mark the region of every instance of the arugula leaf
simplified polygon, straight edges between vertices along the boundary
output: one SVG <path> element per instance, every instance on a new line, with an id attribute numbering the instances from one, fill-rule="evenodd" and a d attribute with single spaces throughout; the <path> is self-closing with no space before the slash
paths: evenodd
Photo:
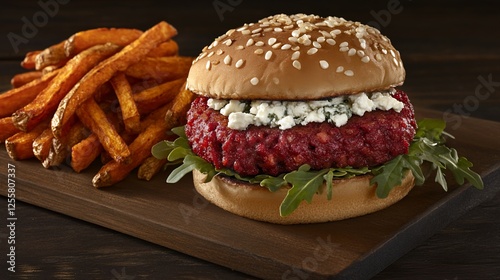
<path id="1" fill-rule="evenodd" d="M 375 175 L 370 181 L 371 184 L 376 184 L 377 186 L 376 193 L 379 198 L 386 198 L 392 189 L 396 186 L 401 185 L 404 173 L 404 164 L 402 164 L 403 158 L 402 154 L 387 163 L 379 167 L 372 170 L 372 173 Z"/>
<path id="2" fill-rule="evenodd" d="M 211 164 L 194 154 L 191 149 L 184 131 L 184 127 L 179 127 L 172 129 L 173 133 L 179 136 L 175 141 L 162 141 L 153 146 L 152 153 L 156 158 L 166 158 L 171 161 L 182 164 L 172 171 L 167 179 L 167 183 L 173 183 L 178 181 L 186 174 L 196 169 L 207 175 L 207 182 L 211 180 L 215 175 L 220 174 L 265 187 L 272 192 L 276 191 L 282 187 L 291 186 L 279 209 L 281 215 L 286 216 L 292 213 L 304 200 L 311 204 L 314 194 L 321 192 L 321 187 L 325 182 L 327 199 L 331 199 L 334 180 L 366 174 L 374 174 L 369 183 L 377 185 L 376 192 L 377 196 L 381 198 L 387 197 L 393 188 L 400 185 L 407 172 L 412 172 L 415 178 L 415 185 L 422 185 L 426 179 L 420 166 L 425 162 L 430 162 L 435 172 L 435 180 L 446 192 L 448 188 L 445 174 L 445 170 L 451 172 L 456 182 L 461 185 L 467 181 L 480 190 L 484 188 L 483 182 L 480 175 L 471 170 L 472 163 L 463 157 L 459 157 L 456 150 L 445 145 L 445 137 L 453 137 L 445 132 L 445 121 L 436 119 L 423 119 L 417 122 L 418 128 L 409 149 L 408 154 L 400 155 L 380 166 L 371 169 L 367 167 L 359 168 L 329 168 L 321 170 L 311 170 L 309 165 L 304 165 L 295 171 L 277 176 L 272 176 L 263 174 L 252 177 L 244 177 L 229 169 L 217 169 Z"/>
<path id="3" fill-rule="evenodd" d="M 317 171 L 310 171 L 310 165 L 303 165 L 296 171 L 289 173 L 284 176 L 284 179 L 292 185 L 280 206 L 280 216 L 286 216 L 292 213 L 300 204 L 304 199 L 310 204 L 314 195 L 322 185 L 324 181 L 324 176 L 328 171 L 328 169 Z"/>

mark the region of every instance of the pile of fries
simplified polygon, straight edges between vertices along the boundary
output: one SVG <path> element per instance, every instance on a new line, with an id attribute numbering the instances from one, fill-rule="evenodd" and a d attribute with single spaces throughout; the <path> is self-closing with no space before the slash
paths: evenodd
<path id="1" fill-rule="evenodd" d="M 76 33 L 64 41 L 42 50 L 27 53 L 21 66 L 28 71 L 14 76 L 11 81 L 12 89 L 0 95 L 0 141 L 5 142 L 6 149 L 11 159 L 20 160 L 36 157 L 46 169 L 68 163 L 75 172 L 80 172 L 96 161 L 102 161 L 102 166 L 91 182 L 96 187 L 110 186 L 124 179 L 133 170 L 138 167 L 137 175 L 141 179 L 148 180 L 161 169 L 165 162 L 151 156 L 151 147 L 158 142 L 168 138 L 167 130 L 183 124 L 186 112 L 193 98 L 193 94 L 185 88 L 185 81 L 193 58 L 178 55 L 178 44 L 172 39 L 177 33 L 176 29 L 164 21 L 145 31 L 123 28 L 97 28 Z"/>

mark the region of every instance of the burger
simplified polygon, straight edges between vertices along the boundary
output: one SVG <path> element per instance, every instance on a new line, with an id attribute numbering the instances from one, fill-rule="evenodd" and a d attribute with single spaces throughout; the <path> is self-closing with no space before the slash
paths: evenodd
<path id="1" fill-rule="evenodd" d="M 172 172 L 166 181 L 173 182 L 192 170 L 194 186 L 199 194 L 219 207 L 240 216 L 261 221 L 282 224 L 315 223 L 340 220 L 363 215 L 384 209 L 404 198 L 416 183 L 422 183 L 423 175 L 419 168 L 421 151 L 409 151 L 418 131 L 412 106 L 407 95 L 397 87 L 404 83 L 405 71 L 400 54 L 386 37 L 373 27 L 340 18 L 301 14 L 288 15 L 278 14 L 229 30 L 203 49 L 194 61 L 187 78 L 186 87 L 197 95 L 187 114 L 187 123 L 176 132 L 181 138 L 169 144 L 169 160 L 183 161 L 183 165 Z M 442 137 L 439 133 L 430 137 L 440 145 Z"/>

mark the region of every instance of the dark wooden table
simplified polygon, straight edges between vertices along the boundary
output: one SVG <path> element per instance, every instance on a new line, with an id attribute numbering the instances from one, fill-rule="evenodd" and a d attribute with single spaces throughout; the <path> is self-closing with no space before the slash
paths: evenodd
<path id="1" fill-rule="evenodd" d="M 425 1 L 397 0 L 338 3 L 331 1 L 319 1 L 308 3 L 301 1 L 284 1 L 280 4 L 269 1 L 217 0 L 197 3 L 193 1 L 179 1 L 175 4 L 150 1 L 84 1 L 40 0 L 3 3 L 0 12 L 0 90 L 8 89 L 11 75 L 23 71 L 18 64 L 27 51 L 37 50 L 60 41 L 79 30 L 98 27 L 130 27 L 145 29 L 164 19 L 171 23 L 179 30 L 178 40 L 183 55 L 197 55 L 201 48 L 228 29 L 276 13 L 293 13 L 300 12 L 340 16 L 374 25 L 390 38 L 402 55 L 408 77 L 403 88 L 409 95 L 414 105 L 441 111 L 444 119 L 448 121 L 450 132 L 459 127 L 464 118 L 479 118 L 500 121 L 500 34 L 498 30 L 499 10 L 493 1 Z M 18 201 L 16 207 L 18 221 L 16 229 L 16 248 L 17 272 L 8 274 L 15 279 L 210 279 L 219 278 L 244 279 L 252 277 L 136 238 Z M 500 192 L 492 199 L 483 203 L 441 229 L 433 236 L 376 275 L 376 279 L 500 279 Z M 6 228 L 0 230 L 0 251 L 1 255 L 0 278 L 5 280 L 7 243 Z M 7 210 L 6 199 L 2 197 L 0 209 L 4 222 Z M 500 131 L 483 131 L 498 139 Z"/>

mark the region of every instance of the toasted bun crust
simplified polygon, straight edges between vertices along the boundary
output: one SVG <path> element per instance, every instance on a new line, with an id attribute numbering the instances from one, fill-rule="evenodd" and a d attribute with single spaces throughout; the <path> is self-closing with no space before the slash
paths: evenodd
<path id="1" fill-rule="evenodd" d="M 193 170 L 194 185 L 197 191 L 209 201 L 223 209 L 241 216 L 256 220 L 279 224 L 293 224 L 316 223 L 340 220 L 359 216 L 378 211 L 388 207 L 405 197 L 414 185 L 414 178 L 410 171 L 405 176 L 401 185 L 393 189 L 387 198 L 378 198 L 375 193 L 375 187 L 369 184 L 371 176 L 367 175 L 354 177 L 350 179 L 338 180 L 334 182 L 332 199 L 328 200 L 325 193 L 314 195 L 311 204 L 304 201 L 291 215 L 282 218 L 279 213 L 279 206 L 287 194 L 288 188 L 282 188 L 275 192 L 271 192 L 265 188 L 226 177 L 216 176 L 208 183 L 204 183 L 206 176 L 197 170 Z"/>
<path id="2" fill-rule="evenodd" d="M 310 100 L 357 93 L 383 90 L 400 85 L 404 82 L 405 72 L 399 52 L 392 46 L 390 40 L 373 27 L 335 17 L 324 18 L 313 15 L 296 14 L 291 16 L 280 14 L 259 20 L 256 24 L 246 24 L 239 28 L 229 30 L 206 47 L 194 61 L 187 79 L 187 87 L 195 93 L 218 99 L 306 100 Z"/>

